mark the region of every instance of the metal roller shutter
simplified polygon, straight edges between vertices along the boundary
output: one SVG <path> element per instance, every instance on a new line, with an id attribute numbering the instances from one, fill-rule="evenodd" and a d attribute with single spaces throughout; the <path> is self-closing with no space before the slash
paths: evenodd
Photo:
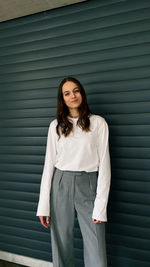
<path id="1" fill-rule="evenodd" d="M 5 22 L 0 24 L 0 152 L 0 175 L 1 179 L 0 186 L 0 246 L 1 250 L 49 261 L 52 261 L 49 231 L 42 227 L 36 216 L 36 211 L 44 160 L 46 140 L 49 123 L 55 118 L 56 108 L 57 87 L 61 79 L 65 76 L 71 75 L 76 77 L 83 83 L 86 90 L 89 105 L 93 112 L 99 114 L 105 118 L 108 123 L 110 131 L 110 147 L 112 163 L 112 181 L 109 205 L 109 220 L 107 224 L 107 245 L 109 266 L 118 267 L 147 267 L 150 261 L 150 232 L 149 228 L 150 222 L 150 177 L 149 173 L 150 139 L 149 135 L 150 131 L 150 93 L 149 89 L 150 77 L 150 1 L 127 1 L 111 0 L 103 1 L 93 0 Z M 83 247 L 80 230 L 76 219 L 75 228 L 75 253 L 77 266 L 83 266 Z"/>

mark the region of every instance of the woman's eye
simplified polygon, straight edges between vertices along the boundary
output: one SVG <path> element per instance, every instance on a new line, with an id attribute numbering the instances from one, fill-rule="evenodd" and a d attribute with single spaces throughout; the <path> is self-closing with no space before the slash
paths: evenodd
<path id="1" fill-rule="evenodd" d="M 75 93 L 79 92 L 79 89 L 77 89 L 73 92 Z M 69 95 L 69 93 L 66 93 L 65 96 Z"/>

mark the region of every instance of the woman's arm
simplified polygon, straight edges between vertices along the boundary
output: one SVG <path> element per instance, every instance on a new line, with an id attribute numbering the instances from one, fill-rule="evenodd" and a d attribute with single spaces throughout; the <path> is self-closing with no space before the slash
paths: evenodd
<path id="1" fill-rule="evenodd" d="M 56 159 L 56 131 L 55 120 L 51 122 L 48 130 L 47 143 L 46 150 L 45 159 L 42 177 L 41 179 L 40 192 L 39 201 L 38 205 L 37 212 L 36 216 L 49 216 L 50 214 L 50 194 L 51 182 L 55 166 L 54 168 L 54 166 Z"/>
<path id="2" fill-rule="evenodd" d="M 107 206 L 109 191 L 110 187 L 111 173 L 110 157 L 109 150 L 109 131 L 108 126 L 104 118 L 103 118 L 98 121 L 98 144 L 99 164 L 98 178 L 97 185 L 96 197 L 95 199 L 93 212 L 92 217 L 94 219 L 102 221 L 107 221 Z"/>

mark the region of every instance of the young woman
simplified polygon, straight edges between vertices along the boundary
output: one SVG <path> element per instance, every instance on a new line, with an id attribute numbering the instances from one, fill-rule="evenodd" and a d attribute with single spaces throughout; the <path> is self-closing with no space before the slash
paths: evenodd
<path id="1" fill-rule="evenodd" d="M 76 79 L 72 77 L 67 77 L 61 81 L 58 91 L 57 119 L 55 119 L 50 123 L 48 133 L 45 160 L 41 183 L 39 200 L 37 212 L 42 225 L 47 228 L 50 224 L 51 234 L 53 265 L 55 267 L 74 267 L 73 233 L 74 225 L 74 217 L 76 212 L 83 239 L 84 251 L 84 261 L 85 267 L 107 267 L 105 236 L 105 223 L 107 220 L 107 205 L 110 186 L 111 172 L 109 149 L 109 133 L 108 126 L 104 118 L 99 115 L 92 114 L 88 106 L 86 95 L 82 84 Z"/>

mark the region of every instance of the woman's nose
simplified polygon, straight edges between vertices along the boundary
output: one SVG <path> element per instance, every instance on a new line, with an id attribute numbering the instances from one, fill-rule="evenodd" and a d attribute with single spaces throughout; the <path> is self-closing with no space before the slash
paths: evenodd
<path id="1" fill-rule="evenodd" d="M 73 91 L 71 94 L 71 97 L 75 97 L 75 93 Z"/>

